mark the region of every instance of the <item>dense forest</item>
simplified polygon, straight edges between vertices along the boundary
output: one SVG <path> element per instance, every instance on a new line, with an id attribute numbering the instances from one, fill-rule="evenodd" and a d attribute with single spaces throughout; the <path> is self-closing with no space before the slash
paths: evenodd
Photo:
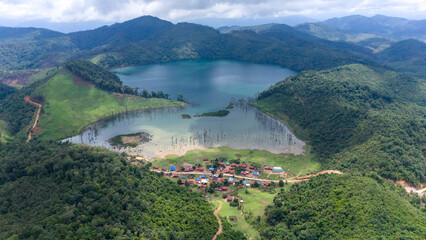
<path id="1" fill-rule="evenodd" d="M 396 179 L 403 179 L 416 185 L 426 181 L 426 161 L 424 155 L 424 148 L 426 132 L 425 117 L 425 86 L 422 80 L 381 68 L 368 67 L 363 65 L 349 65 L 319 72 L 304 72 L 300 74 L 286 79 L 260 94 L 258 101 L 254 105 L 289 123 L 297 135 L 311 142 L 313 151 L 324 164 L 324 168 L 337 168 L 344 171 L 351 170 L 362 171 L 375 171 L 385 178 Z"/>
<path id="2" fill-rule="evenodd" d="M 137 90 L 124 85 L 122 83 L 118 76 L 107 70 L 99 66 L 88 61 L 80 60 L 73 61 L 69 61 L 64 64 L 64 67 L 77 76 L 90 83 L 91 83 L 100 89 L 111 92 L 115 92 L 133 94 L 137 95 Z"/>
<path id="3" fill-rule="evenodd" d="M 264 239 L 426 239 L 426 215 L 419 210 L 420 199 L 409 198 L 404 189 L 372 173 L 368 176 L 342 175 L 322 175 L 305 182 L 294 184 L 288 192 L 278 194 L 274 200 L 274 205 L 266 209 L 267 222 L 271 226 L 261 230 L 261 234 Z"/>
<path id="4" fill-rule="evenodd" d="M 0 157 L 0 226 L 0 239 L 71 239 L 131 239 L 135 238 L 162 239 L 211 239 L 217 230 L 218 224 L 208 203 L 197 194 L 155 173 L 150 172 L 147 166 L 135 166 L 122 156 L 104 149 L 50 142 L 8 145 L 1 146 Z"/>

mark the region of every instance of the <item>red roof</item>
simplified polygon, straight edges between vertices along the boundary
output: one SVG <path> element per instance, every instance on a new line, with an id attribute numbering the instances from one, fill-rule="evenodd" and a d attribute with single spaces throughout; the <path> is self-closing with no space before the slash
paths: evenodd
<path id="1" fill-rule="evenodd" d="M 241 174 L 246 175 L 246 172 L 245 171 L 241 171 Z"/>
<path id="2" fill-rule="evenodd" d="M 236 164 L 234 163 L 232 163 L 231 166 L 236 166 Z"/>
<path id="3" fill-rule="evenodd" d="M 223 172 L 228 173 L 231 171 L 227 169 Z"/>
<path id="4" fill-rule="evenodd" d="M 219 162 L 220 165 L 223 165 L 223 162 Z"/>
<path id="5" fill-rule="evenodd" d="M 230 171 L 231 170 L 235 169 L 233 167 L 229 167 Z"/>
<path id="6" fill-rule="evenodd" d="M 159 169 L 159 166 L 154 166 L 154 169 Z"/>
<path id="7" fill-rule="evenodd" d="M 141 164 L 143 163 L 138 163 L 139 166 L 143 165 Z"/>
<path id="8" fill-rule="evenodd" d="M 208 161 L 209 159 L 208 158 L 204 158 L 203 161 Z"/>
<path id="9" fill-rule="evenodd" d="M 198 168 L 199 171 L 203 171 L 204 169 L 204 167 L 202 167 Z"/>
<path id="10" fill-rule="evenodd" d="M 250 169 L 254 169 L 254 167 L 253 166 L 249 166 Z"/>
<path id="11" fill-rule="evenodd" d="M 222 187 L 222 190 L 227 190 L 227 187 Z"/>
<path id="12" fill-rule="evenodd" d="M 185 172 L 189 172 L 190 170 L 190 168 L 185 168 L 184 170 Z"/>
<path id="13" fill-rule="evenodd" d="M 230 173 L 233 174 L 236 172 L 233 170 L 231 170 Z"/>

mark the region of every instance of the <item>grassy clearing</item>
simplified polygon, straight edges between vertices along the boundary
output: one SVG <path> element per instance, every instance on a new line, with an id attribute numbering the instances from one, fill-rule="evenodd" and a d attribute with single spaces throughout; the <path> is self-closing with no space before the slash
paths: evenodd
<path id="1" fill-rule="evenodd" d="M 0 120 L 0 143 L 3 143 L 8 142 L 13 139 L 9 134 L 8 131 L 8 126 L 6 122 L 2 120 Z"/>
<path id="2" fill-rule="evenodd" d="M 185 105 L 179 102 L 162 99 L 152 99 L 138 98 L 127 95 L 118 96 L 85 84 L 76 85 L 73 80 L 73 75 L 66 71 L 61 71 L 47 82 L 45 85 L 38 89 L 39 93 L 44 95 L 46 100 L 40 118 L 39 125 L 42 129 L 41 133 L 38 137 L 45 140 L 49 139 L 56 140 L 78 134 L 82 128 L 92 123 L 105 117 L 127 111 L 150 108 L 167 107 L 177 107 Z"/>
<path id="3" fill-rule="evenodd" d="M 313 156 L 310 154 L 297 156 L 290 154 L 274 154 L 266 151 L 254 150 L 238 150 L 225 147 L 215 148 L 203 150 L 197 150 L 186 152 L 188 153 L 183 156 L 168 155 L 165 159 L 156 159 L 153 163 L 153 165 L 167 168 L 173 166 L 182 167 L 185 163 L 204 166 L 203 158 L 214 159 L 222 157 L 228 160 L 240 158 L 240 161 L 248 164 L 252 163 L 256 163 L 261 165 L 278 166 L 282 167 L 285 171 L 295 175 L 305 175 L 320 169 L 320 163 L 313 160 Z M 266 178 L 268 176 L 263 173 L 262 178 Z"/>

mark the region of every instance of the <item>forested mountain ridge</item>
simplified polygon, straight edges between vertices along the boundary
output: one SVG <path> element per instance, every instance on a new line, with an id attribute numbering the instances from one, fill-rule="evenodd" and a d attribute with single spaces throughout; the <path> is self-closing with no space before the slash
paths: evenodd
<path id="1" fill-rule="evenodd" d="M 211 239 L 217 230 L 218 224 L 208 203 L 197 194 L 155 173 L 149 171 L 147 167 L 133 165 L 122 156 L 101 148 L 91 148 L 84 146 L 63 144 L 53 142 L 16 144 L 2 145 L 0 153 L 0 239 L 134 239 Z"/>
<path id="2" fill-rule="evenodd" d="M 254 105 L 267 112 L 289 123 L 295 133 L 305 139 L 310 141 L 313 151 L 326 167 L 360 172 L 373 171 L 384 177 L 396 180 L 403 179 L 417 185 L 426 181 L 426 163 L 423 148 L 426 133 L 425 120 L 426 107 L 425 92 L 426 88 L 424 80 L 384 69 L 355 64 L 318 72 L 308 71 L 286 79 L 260 94 L 258 100 Z"/>
<path id="3" fill-rule="evenodd" d="M 70 59 L 90 59 L 98 64 L 111 68 L 120 66 L 197 59 L 233 59 L 261 63 L 270 63 L 279 64 L 297 70 L 319 70 L 351 63 L 365 63 L 370 61 L 370 56 L 359 53 L 366 51 L 354 46 L 338 44 L 317 38 L 284 25 L 274 27 L 270 30 L 262 33 L 249 32 L 245 31 L 223 34 L 212 28 L 196 24 L 184 23 L 175 24 L 150 16 L 144 16 L 126 22 L 103 27 L 88 31 L 78 32 L 38 41 L 34 40 L 14 42 L 0 42 L 0 69 L 14 70 L 16 75 L 36 69 L 57 66 Z M 319 61 L 325 58 L 330 61 Z"/>

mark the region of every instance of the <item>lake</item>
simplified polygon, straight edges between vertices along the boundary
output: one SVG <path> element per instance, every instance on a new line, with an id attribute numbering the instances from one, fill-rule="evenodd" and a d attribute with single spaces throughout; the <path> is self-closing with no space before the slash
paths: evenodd
<path id="1" fill-rule="evenodd" d="M 80 135 L 65 140 L 72 142 L 105 147 L 119 152 L 123 151 L 133 153 L 151 158 L 162 157 L 169 154 L 181 155 L 190 150 L 202 149 L 225 146 L 237 149 L 255 149 L 264 150 L 274 153 L 285 153 L 302 154 L 305 143 L 295 137 L 286 125 L 270 117 L 247 104 L 247 100 L 277 82 L 297 73 L 288 69 L 274 65 L 268 65 L 226 60 L 199 60 L 121 68 L 114 71 L 126 85 L 152 91 L 162 90 L 176 100 L 177 94 L 182 94 L 187 102 L 192 103 L 187 107 L 144 110 L 121 114 L 88 126 Z M 150 142 L 142 144 L 135 148 L 116 148 L 107 143 L 109 139 L 117 135 L 146 131 L 153 136 Z M 192 117 L 196 114 L 221 110 L 225 109 L 230 103 L 234 104 L 228 115 L 224 117 Z M 182 114 L 188 114 L 192 116 L 189 120 L 182 118 Z"/>

